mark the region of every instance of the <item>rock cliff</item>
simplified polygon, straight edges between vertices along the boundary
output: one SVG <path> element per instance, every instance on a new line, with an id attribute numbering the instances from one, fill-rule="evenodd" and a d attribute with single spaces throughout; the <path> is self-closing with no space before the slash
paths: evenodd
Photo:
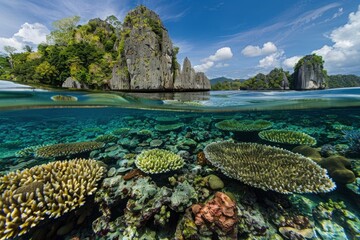
<path id="1" fill-rule="evenodd" d="M 312 55 L 308 55 L 299 60 L 295 67 L 294 76 L 294 86 L 296 90 L 305 90 L 324 89 L 326 86 L 326 81 L 327 75 L 324 69 L 323 65 L 323 61 L 321 57 L 314 54 Z"/>
<path id="2" fill-rule="evenodd" d="M 128 14 L 125 18 L 118 49 L 119 53 L 119 61 L 114 65 L 112 77 L 109 83 L 110 88 L 114 90 L 148 91 L 197 90 L 210 90 L 210 82 L 203 73 L 195 73 L 189 60 L 185 59 L 182 71 L 180 72 L 179 65 L 176 59 L 176 52 L 166 30 L 157 14 L 143 6 L 139 6 Z"/>

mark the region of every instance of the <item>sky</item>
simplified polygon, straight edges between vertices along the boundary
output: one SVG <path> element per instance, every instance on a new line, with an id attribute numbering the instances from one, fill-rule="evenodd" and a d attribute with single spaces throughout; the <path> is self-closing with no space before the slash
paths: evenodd
<path id="1" fill-rule="evenodd" d="M 214 78 L 222 76 L 235 79 L 246 79 L 260 73 L 267 73 L 276 67 L 281 67 L 291 73 L 294 65 L 303 56 L 314 53 L 322 56 L 325 61 L 325 67 L 329 74 L 353 74 L 360 75 L 360 0 L 354 0 L 252 0 L 171 0 L 21 0 L 0 0 L 0 52 L 4 52 L 3 47 L 9 45 L 21 51 L 26 44 L 35 47 L 39 44 L 46 41 L 46 36 L 52 29 L 52 22 L 63 18 L 77 15 L 81 17 L 80 24 L 97 17 L 104 19 L 110 15 L 114 15 L 122 22 L 128 11 L 142 4 L 159 14 L 171 38 L 174 45 L 180 48 L 178 59 L 181 64 L 185 57 L 189 58 L 196 71 L 204 71 L 209 78 Z"/>

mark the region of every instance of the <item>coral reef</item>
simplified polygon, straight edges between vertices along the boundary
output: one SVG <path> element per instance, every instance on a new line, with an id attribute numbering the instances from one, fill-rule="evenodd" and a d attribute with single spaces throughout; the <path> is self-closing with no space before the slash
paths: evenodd
<path id="1" fill-rule="evenodd" d="M 158 149 L 146 150 L 142 152 L 136 158 L 135 165 L 141 170 L 146 173 L 154 174 L 158 173 L 162 173 L 178 169 L 183 167 L 184 161 L 182 157 L 167 150 Z"/>
<path id="2" fill-rule="evenodd" d="M 195 223 L 198 229 L 200 234 L 203 234 L 210 231 L 215 233 L 219 236 L 226 236 L 231 238 L 236 239 L 237 233 L 237 221 L 238 223 L 237 215 L 237 211 L 235 202 L 228 196 L 224 193 L 220 192 L 216 192 L 213 199 L 210 200 L 204 204 L 196 204 L 191 207 L 193 213 L 195 217 Z"/>
<path id="3" fill-rule="evenodd" d="M 104 147 L 104 143 L 100 142 L 75 142 L 73 143 L 63 143 L 46 146 L 40 147 L 36 149 L 35 155 L 36 157 L 47 158 L 55 157 L 66 156 L 87 152 Z"/>
<path id="4" fill-rule="evenodd" d="M 115 136 L 110 134 L 104 134 L 106 135 L 101 135 L 96 138 L 95 141 L 98 142 L 108 143 L 115 142 L 118 140 L 118 137 Z"/>
<path id="5" fill-rule="evenodd" d="M 55 95 L 50 98 L 54 101 L 78 101 L 78 98 L 74 96 L 68 95 Z"/>
<path id="6" fill-rule="evenodd" d="M 335 181 L 335 182 L 342 183 L 350 183 L 355 181 L 355 174 L 350 170 L 351 166 L 351 162 L 346 158 L 342 156 L 332 156 L 324 159 L 319 162 L 319 164 L 327 170 L 329 174 Z"/>
<path id="7" fill-rule="evenodd" d="M 303 156 L 280 148 L 254 143 L 232 143 L 224 141 L 212 143 L 206 146 L 204 150 L 205 156 L 213 165 L 217 167 L 226 175 L 230 177 L 241 181 L 252 186 L 266 190 L 271 190 L 283 193 L 310 193 L 327 192 L 332 191 L 335 187 L 334 182 L 327 176 L 327 172 L 310 159 Z"/>
<path id="8" fill-rule="evenodd" d="M 316 149 L 306 145 L 301 145 L 292 149 L 292 152 L 300 154 L 313 160 L 318 163 L 322 158 L 320 154 Z"/>
<path id="9" fill-rule="evenodd" d="M 104 167 L 94 160 L 80 159 L 74 159 L 67 161 L 57 161 L 43 165 L 39 165 L 29 169 L 13 172 L 1 177 L 0 182 L 1 182 L 0 189 L 1 194 L 0 201 L 0 238 L 3 239 L 16 237 L 24 234 L 34 227 L 38 225 L 42 220 L 50 218 L 57 218 L 68 212 L 81 206 L 85 203 L 86 197 L 93 194 L 97 188 L 97 183 L 102 177 L 105 171 Z"/>
<path id="10" fill-rule="evenodd" d="M 219 122 L 215 124 L 215 127 L 221 130 L 227 131 L 242 132 L 260 131 L 272 127 L 272 122 L 264 120 L 257 120 L 253 121 L 249 120 L 244 120 L 238 121 L 234 119 L 229 119 L 231 120 L 224 120 Z"/>
<path id="11" fill-rule="evenodd" d="M 312 146 L 316 144 L 316 139 L 312 137 L 307 134 L 300 132 L 293 131 L 287 130 L 273 130 L 275 129 L 271 130 L 262 131 L 258 134 L 261 139 L 271 142 L 287 144 L 302 145 L 308 145 Z"/>
<path id="12" fill-rule="evenodd" d="M 175 123 L 175 124 L 159 125 L 161 124 L 155 125 L 154 129 L 161 132 L 166 132 L 178 130 L 184 126 L 184 124 L 182 123 Z"/>

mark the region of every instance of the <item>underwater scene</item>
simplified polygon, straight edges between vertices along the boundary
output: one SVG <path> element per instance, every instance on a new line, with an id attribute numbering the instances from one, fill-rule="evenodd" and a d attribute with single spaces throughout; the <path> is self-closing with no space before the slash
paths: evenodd
<path id="1" fill-rule="evenodd" d="M 2 88 L 0 95 L 0 239 L 194 239 L 360 239 L 360 88 L 299 92 L 253 92 L 249 91 L 176 93 L 113 93 L 46 91 L 31 89 Z"/>

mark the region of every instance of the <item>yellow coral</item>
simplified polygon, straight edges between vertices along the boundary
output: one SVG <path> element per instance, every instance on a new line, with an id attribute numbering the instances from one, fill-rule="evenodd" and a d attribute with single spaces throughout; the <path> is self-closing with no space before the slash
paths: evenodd
<path id="1" fill-rule="evenodd" d="M 258 120 L 254 121 L 248 120 L 244 120 L 238 121 L 234 119 L 229 119 L 231 120 L 224 120 L 217 123 L 215 125 L 218 129 L 226 131 L 243 132 L 261 131 L 262 130 L 272 127 L 272 122 L 264 120 Z"/>
<path id="2" fill-rule="evenodd" d="M 179 169 L 184 165 L 184 161 L 181 156 L 166 150 L 158 149 L 153 149 L 151 150 L 147 150 L 140 153 L 137 157 L 135 163 L 138 168 L 144 172 L 147 173 L 153 174 L 167 172 L 173 170 Z"/>
<path id="3" fill-rule="evenodd" d="M 0 178 L 0 239 L 7 239 L 22 235 L 26 233 L 46 218 L 56 218 L 84 204 L 86 196 L 93 194 L 97 188 L 97 183 L 102 177 L 106 169 L 95 160 L 77 159 L 66 161 L 57 161 L 27 169 L 20 171 L 12 172 Z"/>
<path id="4" fill-rule="evenodd" d="M 72 143 L 63 143 L 46 146 L 39 147 L 35 152 L 35 156 L 45 158 L 57 157 L 62 156 L 67 156 L 90 151 L 97 149 L 98 149 L 104 146 L 104 143 L 100 142 L 74 142 Z"/>
<path id="5" fill-rule="evenodd" d="M 283 193 L 310 193 L 329 192 L 335 188 L 335 183 L 327 176 L 327 171 L 310 159 L 303 156 L 280 148 L 254 143 L 241 143 L 219 142 L 207 145 L 204 150 L 205 156 L 213 165 L 217 167 L 226 175 L 230 177 L 241 181 L 252 186 L 266 190 L 271 190 Z"/>

